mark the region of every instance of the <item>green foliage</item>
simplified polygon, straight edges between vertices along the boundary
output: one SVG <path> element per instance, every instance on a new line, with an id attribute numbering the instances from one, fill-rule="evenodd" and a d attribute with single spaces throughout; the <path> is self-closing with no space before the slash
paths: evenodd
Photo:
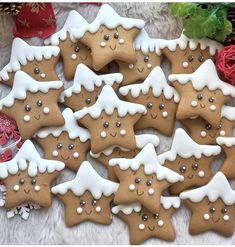
<path id="1" fill-rule="evenodd" d="M 187 37 L 192 38 L 198 38 L 198 39 L 207 37 L 218 40 L 218 41 L 223 42 L 228 35 L 232 33 L 232 26 L 231 22 L 227 18 L 228 8 L 233 6 L 234 3 L 230 4 L 222 3 L 210 3 L 206 4 L 192 3 L 170 3 L 169 7 L 173 16 L 179 17 L 182 21 L 184 28 L 184 33 Z"/>

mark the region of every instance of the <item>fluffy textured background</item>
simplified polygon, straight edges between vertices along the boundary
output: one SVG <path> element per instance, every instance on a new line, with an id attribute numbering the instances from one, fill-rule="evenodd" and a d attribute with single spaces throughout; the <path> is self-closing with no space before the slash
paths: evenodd
<path id="1" fill-rule="evenodd" d="M 26 222 L 17 216 L 10 220 L 6 218 L 6 213 L 4 209 L 0 209 L 0 244 L 129 244 L 128 226 L 123 222 L 114 216 L 111 226 L 102 226 L 87 222 L 73 228 L 66 228 L 64 222 L 63 216 L 64 212 L 62 203 L 54 198 L 52 207 L 32 212 L 29 218 Z M 111 4 L 120 15 L 144 19 L 146 23 L 146 29 L 152 37 L 169 39 L 178 37 L 181 32 L 181 25 L 176 19 L 170 16 L 166 3 L 114 3 Z M 188 227 L 190 216 L 189 211 L 183 206 L 173 215 L 173 223 L 175 227 L 177 238 L 172 244 L 230 244 L 235 243 L 235 237 L 229 238 L 224 238 L 212 232 L 193 237 L 188 234 Z M 61 28 L 67 16 L 68 10 L 75 9 L 85 17 L 88 21 L 92 21 L 95 17 L 99 9 L 97 6 L 84 4 L 61 3 L 54 5 L 57 21 L 58 29 Z M 8 17 L 0 15 L 0 69 L 9 61 L 12 38 L 11 30 L 14 24 L 13 20 Z M 161 140 L 160 145 L 157 149 L 158 153 L 168 150 L 171 144 L 171 138 L 159 135 Z M 56 183 L 68 180 L 74 176 L 71 172 L 66 171 L 57 179 Z M 88 157 L 93 163 L 98 172 L 102 175 L 106 177 L 106 172 L 102 166 Z M 147 244 L 167 244 L 167 242 L 156 239 L 151 239 L 145 242 Z M 223 157 L 219 157 L 213 166 L 215 172 L 223 160 Z M 31 44 L 42 44 L 42 40 L 36 39 L 26 40 Z M 8 92 L 7 87 L 1 86 L 1 98 Z M 62 77 L 62 66 L 58 66 L 58 72 Z M 165 71 L 167 72 L 168 65 L 164 64 Z M 176 128 L 181 124 L 176 123 Z"/>

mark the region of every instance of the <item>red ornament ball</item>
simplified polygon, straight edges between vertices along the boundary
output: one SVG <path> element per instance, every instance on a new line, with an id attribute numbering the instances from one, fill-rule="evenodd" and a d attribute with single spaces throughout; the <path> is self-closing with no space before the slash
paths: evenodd
<path id="1" fill-rule="evenodd" d="M 229 46 L 225 46 L 218 54 L 216 60 L 216 65 L 218 73 L 221 79 L 233 85 L 235 85 L 235 45 L 231 45 Z"/>

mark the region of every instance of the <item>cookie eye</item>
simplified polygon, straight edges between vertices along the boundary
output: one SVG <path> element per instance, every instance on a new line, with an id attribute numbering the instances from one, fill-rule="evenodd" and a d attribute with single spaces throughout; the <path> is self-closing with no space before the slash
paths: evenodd
<path id="1" fill-rule="evenodd" d="M 57 146 L 58 149 L 60 149 L 64 146 L 63 145 L 62 143 L 58 143 Z"/>
<path id="2" fill-rule="evenodd" d="M 80 206 L 84 206 L 86 204 L 85 200 L 80 200 Z"/>
<path id="3" fill-rule="evenodd" d="M 192 164 L 192 168 L 193 170 L 197 170 L 199 165 L 197 163 L 193 163 L 195 164 Z"/>
<path id="4" fill-rule="evenodd" d="M 205 60 L 204 56 L 199 56 L 198 59 L 199 62 L 204 62 Z"/>
<path id="5" fill-rule="evenodd" d="M 202 94 L 198 94 L 197 97 L 198 100 L 202 100 L 203 99 L 203 95 Z"/>
<path id="6" fill-rule="evenodd" d="M 135 177 L 135 183 L 137 183 L 137 184 L 141 182 L 141 180 L 138 176 L 136 179 Z"/>
<path id="7" fill-rule="evenodd" d="M 222 125 L 220 124 L 215 128 L 217 129 L 221 129 Z"/>
<path id="8" fill-rule="evenodd" d="M 206 124 L 205 128 L 206 130 L 210 130 L 212 127 L 212 125 L 208 123 L 209 124 Z"/>
<path id="9" fill-rule="evenodd" d="M 153 104 L 150 102 L 147 103 L 147 107 L 148 109 L 152 108 Z"/>
<path id="10" fill-rule="evenodd" d="M 107 34 L 104 35 L 104 40 L 107 41 L 109 40 L 110 36 Z"/>
<path id="11" fill-rule="evenodd" d="M 86 104 L 90 104 L 91 103 L 91 99 L 89 98 L 88 98 L 85 100 Z"/>
<path id="12" fill-rule="evenodd" d="M 32 185 L 36 184 L 36 179 L 34 178 L 31 179 L 31 183 Z"/>
<path id="13" fill-rule="evenodd" d="M 40 72 L 40 71 L 39 67 L 35 67 L 34 70 L 34 74 L 39 74 Z"/>
<path id="14" fill-rule="evenodd" d="M 147 187 L 148 186 L 152 185 L 152 180 L 148 179 L 146 182 Z"/>
<path id="15" fill-rule="evenodd" d="M 184 173 L 186 170 L 187 169 L 186 166 L 180 166 L 179 171 L 182 173 Z"/>
<path id="16" fill-rule="evenodd" d="M 74 145 L 73 144 L 69 144 L 68 147 L 68 149 L 72 150 L 74 147 Z"/>
<path id="17" fill-rule="evenodd" d="M 108 128 L 109 127 L 109 123 L 108 122 L 104 122 L 103 126 L 104 128 Z"/>
<path id="18" fill-rule="evenodd" d="M 193 55 L 189 55 L 188 57 L 188 61 L 191 62 L 195 59 L 194 58 Z"/>
<path id="19" fill-rule="evenodd" d="M 163 107 L 165 107 L 163 103 L 161 103 L 159 105 L 159 109 L 161 110 L 165 108 Z"/>
<path id="20" fill-rule="evenodd" d="M 25 181 L 22 177 L 19 181 L 19 184 L 22 185 L 26 182 Z"/>
<path id="21" fill-rule="evenodd" d="M 29 105 L 25 105 L 24 110 L 25 108 L 25 111 L 29 112 L 31 110 L 31 106 Z"/>
<path id="22" fill-rule="evenodd" d="M 209 99 L 208 99 L 210 103 L 212 103 L 216 100 L 215 99 L 214 97 L 209 97 Z"/>
<path id="23" fill-rule="evenodd" d="M 149 60 L 149 56 L 144 56 L 144 62 L 146 62 L 146 64 Z"/>
<path id="24" fill-rule="evenodd" d="M 116 122 L 116 127 L 120 127 L 121 126 L 121 122 L 119 121 Z"/>
<path id="25" fill-rule="evenodd" d="M 227 212 L 227 208 L 223 207 L 222 209 L 221 207 L 221 213 L 224 214 Z"/>
<path id="26" fill-rule="evenodd" d="M 142 220 L 145 221 L 149 220 L 148 219 L 148 218 L 147 214 L 143 214 L 142 216 Z"/>
<path id="27" fill-rule="evenodd" d="M 38 100 L 37 102 L 37 106 L 40 107 L 43 105 L 43 101 L 42 100 Z"/>
<path id="28" fill-rule="evenodd" d="M 94 207 L 97 203 L 97 200 L 93 199 L 91 203 Z"/>
<path id="29" fill-rule="evenodd" d="M 209 211 L 211 212 L 209 213 L 214 213 L 216 209 L 214 208 L 216 207 L 210 207 Z"/>
<path id="30" fill-rule="evenodd" d="M 78 46 L 77 45 L 74 49 L 74 52 L 79 52 L 80 51 L 80 47 Z"/>
<path id="31" fill-rule="evenodd" d="M 156 219 L 159 217 L 159 213 L 153 213 L 153 218 Z"/>
<path id="32" fill-rule="evenodd" d="M 114 34 L 114 38 L 117 39 L 119 38 L 119 33 L 117 32 L 115 33 Z"/>

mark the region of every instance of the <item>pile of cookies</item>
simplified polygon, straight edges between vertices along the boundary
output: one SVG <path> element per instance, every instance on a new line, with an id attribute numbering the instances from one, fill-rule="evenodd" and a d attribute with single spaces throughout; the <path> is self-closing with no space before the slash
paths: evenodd
<path id="1" fill-rule="evenodd" d="M 102 224 L 111 224 L 112 214 L 120 218 L 130 226 L 130 244 L 139 244 L 151 237 L 172 241 L 176 238 L 170 216 L 181 206 L 181 200 L 191 210 L 192 214 L 189 226 L 190 235 L 212 230 L 227 237 L 233 235 L 235 210 L 235 193 L 230 186 L 228 180 L 235 178 L 235 170 L 232 166 L 234 161 L 235 139 L 232 134 L 235 123 L 235 107 L 226 105 L 235 97 L 235 88 L 218 77 L 214 60 L 222 45 L 215 41 L 207 39 L 198 40 L 190 39 L 183 35 L 174 40 L 154 39 L 149 37 L 142 20 L 119 16 L 109 5 L 103 4 L 93 22 L 89 23 L 76 11 L 71 11 L 62 29 L 45 40 L 45 46 L 31 46 L 19 38 L 13 40 L 10 62 L 0 71 L 0 81 L 12 88 L 9 94 L 0 100 L 0 111 L 16 120 L 21 136 L 25 141 L 20 150 L 11 161 L 0 164 L 0 178 L 5 185 L 4 197 L 0 202 L 8 210 L 26 204 L 31 208 L 50 207 L 52 202 L 52 193 L 64 203 L 64 223 L 69 227 L 77 225 L 85 221 L 91 221 Z M 170 151 L 159 154 L 155 153 L 160 140 L 156 134 L 142 134 L 145 129 L 153 129 L 165 135 L 174 137 Z M 105 166 L 108 171 L 108 179 L 101 177 L 87 160 L 88 154 Z M 52 186 L 52 182 L 61 174 L 65 168 L 75 172 L 73 180 Z M 216 174 L 212 173 L 211 165 L 221 152 L 222 147 L 227 157 L 224 163 Z M 74 81 L 71 87 L 61 81 L 56 72 L 56 67 L 61 59 L 63 63 L 65 79 Z M 168 80 L 161 66 L 163 60 L 168 60 L 172 67 Z M 36 141 L 44 151 L 44 158 L 40 157 L 32 141 Z M 179 128 L 173 133 L 175 120 L 180 120 L 186 130 Z M 117 71 L 111 71 L 115 63 Z"/>

